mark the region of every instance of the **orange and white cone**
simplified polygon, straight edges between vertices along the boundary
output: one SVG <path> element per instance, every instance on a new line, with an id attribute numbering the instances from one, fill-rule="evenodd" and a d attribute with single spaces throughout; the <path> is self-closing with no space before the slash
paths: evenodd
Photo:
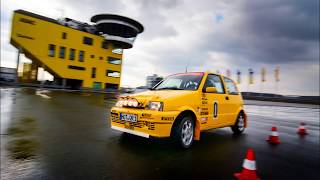
<path id="1" fill-rule="evenodd" d="M 271 128 L 271 134 L 267 140 L 270 144 L 280 144 L 279 135 L 278 137 L 277 126 L 276 128 L 275 126 Z"/>
<path id="2" fill-rule="evenodd" d="M 297 133 L 300 135 L 307 135 L 308 134 L 307 131 L 305 127 L 305 123 L 303 122 L 301 122 Z"/>
<path id="3" fill-rule="evenodd" d="M 253 149 L 249 148 L 251 149 L 248 149 L 247 154 L 242 166 L 243 168 L 241 172 L 233 174 L 239 180 L 260 180 L 256 173 L 256 168 L 255 157 Z"/>

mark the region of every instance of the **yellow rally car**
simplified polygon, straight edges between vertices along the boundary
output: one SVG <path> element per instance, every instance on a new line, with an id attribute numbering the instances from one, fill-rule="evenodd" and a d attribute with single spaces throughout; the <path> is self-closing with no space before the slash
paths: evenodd
<path id="1" fill-rule="evenodd" d="M 111 128 L 120 131 L 148 138 L 151 137 L 171 137 L 183 147 L 188 148 L 192 145 L 193 141 L 200 139 L 200 132 L 205 130 L 230 126 L 234 133 L 239 134 L 243 132 L 247 123 L 247 119 L 243 107 L 243 102 L 242 97 L 233 81 L 226 77 L 213 73 L 194 72 L 188 73 L 176 74 L 169 76 L 148 91 L 127 96 L 120 97 L 115 106 L 111 110 Z"/>

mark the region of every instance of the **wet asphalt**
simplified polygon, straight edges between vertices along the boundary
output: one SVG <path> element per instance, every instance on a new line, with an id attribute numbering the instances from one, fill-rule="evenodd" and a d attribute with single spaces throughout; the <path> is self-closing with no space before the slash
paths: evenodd
<path id="1" fill-rule="evenodd" d="M 201 134 L 201 140 L 195 143 L 191 149 L 185 150 L 179 149 L 168 139 L 147 139 L 124 134 L 110 129 L 109 116 L 109 110 L 115 102 L 114 96 L 110 94 L 74 93 L 28 89 L 1 88 L 1 179 L 47 179 L 51 180 L 78 179 L 234 179 L 233 174 L 240 171 L 247 149 L 252 147 L 255 152 L 258 176 L 262 179 L 319 179 L 320 175 L 319 118 L 319 108 L 282 107 L 278 106 L 264 106 L 246 105 L 249 119 L 249 126 L 241 136 L 234 136 L 229 128 L 206 131 Z M 266 140 L 273 125 L 277 125 L 281 144 L 274 146 L 268 144 Z M 304 137 L 298 136 L 296 132 L 301 121 L 305 122 L 309 134 Z"/>

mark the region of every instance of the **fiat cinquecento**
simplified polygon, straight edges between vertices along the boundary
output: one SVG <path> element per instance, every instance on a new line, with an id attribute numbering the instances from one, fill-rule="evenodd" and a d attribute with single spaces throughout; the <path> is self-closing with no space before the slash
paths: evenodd
<path id="1" fill-rule="evenodd" d="M 123 132 L 147 138 L 152 137 L 156 137 L 161 138 L 166 137 L 170 137 L 184 148 L 188 148 L 192 145 L 194 140 L 200 140 L 200 132 L 211 129 L 226 127 L 230 127 L 234 134 L 241 134 L 247 126 L 247 117 L 243 108 L 243 99 L 234 81 L 227 77 L 218 74 L 206 72 L 192 72 L 170 75 L 150 90 L 143 92 L 119 97 L 117 103 L 111 110 L 111 128 Z"/>

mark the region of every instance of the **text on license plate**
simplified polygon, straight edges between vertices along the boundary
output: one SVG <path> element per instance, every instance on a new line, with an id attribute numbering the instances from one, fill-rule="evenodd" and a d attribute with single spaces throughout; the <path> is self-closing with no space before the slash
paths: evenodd
<path id="1" fill-rule="evenodd" d="M 131 114 L 120 113 L 120 120 L 123 120 L 133 122 L 137 122 L 137 115 Z"/>

